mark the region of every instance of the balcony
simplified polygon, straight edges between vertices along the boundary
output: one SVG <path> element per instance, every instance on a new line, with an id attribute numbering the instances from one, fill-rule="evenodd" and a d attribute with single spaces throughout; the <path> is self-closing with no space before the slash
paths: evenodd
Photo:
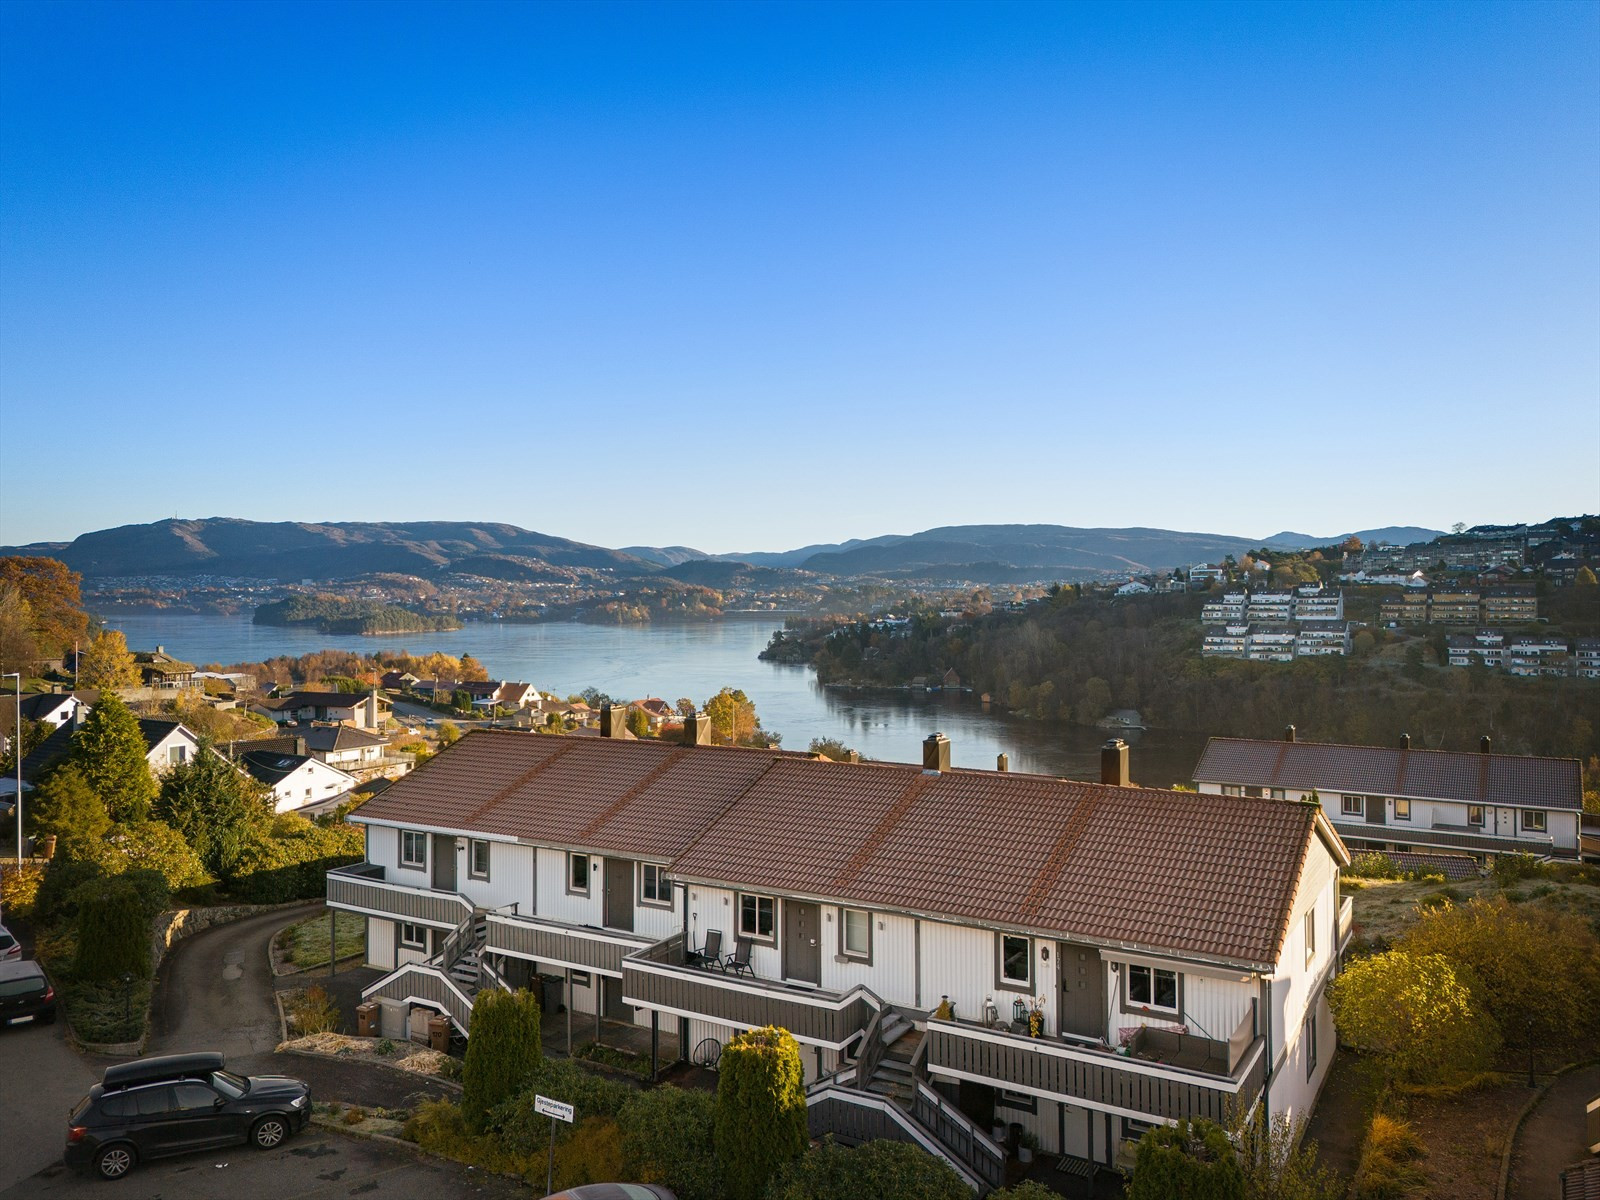
<path id="1" fill-rule="evenodd" d="M 1147 1027 L 1132 1036 L 1124 1053 L 1086 1042 L 1038 1038 L 963 1021 L 929 1018 L 927 1026 L 927 1066 L 932 1073 L 1077 1102 L 1158 1115 L 1172 1120 L 1203 1118 L 1224 1124 L 1234 1106 L 1249 1107 L 1260 1092 L 1264 1074 L 1264 1041 L 1253 1033 L 1253 1015 L 1248 1015 L 1228 1042 Z"/>
<path id="2" fill-rule="evenodd" d="M 623 976 L 623 961 L 626 956 L 649 947 L 653 943 L 650 937 L 528 916 L 489 914 L 485 950 L 581 971 L 592 971 L 615 977 Z"/>
<path id="3" fill-rule="evenodd" d="M 803 1043 L 839 1049 L 863 1031 L 882 1002 L 864 987 L 842 993 L 731 974 L 688 964 L 681 932 L 622 960 L 625 1004 L 751 1029 L 772 1024 L 786 1029 Z"/>
<path id="4" fill-rule="evenodd" d="M 441 928 L 455 928 L 472 910 L 472 904 L 454 892 L 436 891 L 410 883 L 396 884 L 385 880 L 385 866 L 363 862 L 330 870 L 327 875 L 327 903 L 329 907 L 390 920 L 399 920 Z M 424 876 L 418 872 L 408 873 L 420 881 Z"/>

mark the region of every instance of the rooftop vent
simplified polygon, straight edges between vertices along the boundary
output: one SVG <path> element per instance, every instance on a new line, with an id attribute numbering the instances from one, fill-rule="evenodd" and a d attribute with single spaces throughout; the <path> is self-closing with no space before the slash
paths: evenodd
<path id="1" fill-rule="evenodd" d="M 941 733 L 937 732 L 930 735 L 923 743 L 923 765 L 924 771 L 937 773 L 948 771 L 951 763 L 949 739 Z"/>
<path id="2" fill-rule="evenodd" d="M 1115 738 L 1104 743 L 1101 753 L 1101 783 L 1114 786 L 1130 786 L 1129 767 L 1129 747 L 1123 739 Z"/>

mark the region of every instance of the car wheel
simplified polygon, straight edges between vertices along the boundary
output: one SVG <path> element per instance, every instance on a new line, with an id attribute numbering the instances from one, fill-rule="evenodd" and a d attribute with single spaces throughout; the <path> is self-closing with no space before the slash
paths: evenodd
<path id="1" fill-rule="evenodd" d="M 284 1140 L 288 1133 L 287 1123 L 280 1116 L 268 1116 L 258 1121 L 252 1130 L 251 1137 L 252 1144 L 258 1149 L 265 1150 L 275 1148 Z"/>
<path id="2" fill-rule="evenodd" d="M 95 1168 L 99 1178 L 107 1180 L 116 1180 L 122 1178 L 133 1168 L 137 1161 L 137 1154 L 131 1146 L 124 1144 L 113 1144 L 101 1148 L 95 1156 Z"/>

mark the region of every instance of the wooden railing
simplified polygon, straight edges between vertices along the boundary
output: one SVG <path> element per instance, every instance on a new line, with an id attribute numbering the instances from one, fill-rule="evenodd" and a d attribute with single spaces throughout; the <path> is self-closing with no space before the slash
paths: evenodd
<path id="1" fill-rule="evenodd" d="M 472 911 L 472 903 L 458 893 L 432 890 L 425 886 L 421 872 L 415 885 L 387 882 L 383 865 L 362 862 L 330 870 L 327 875 L 327 903 L 330 908 L 340 908 L 382 918 L 430 925 L 434 927 L 453 927 Z"/>
<path id="2" fill-rule="evenodd" d="M 594 971 L 614 977 L 622 977 L 624 957 L 651 947 L 651 939 L 646 936 L 494 911 L 488 915 L 486 948 L 492 952 L 583 971 Z"/>

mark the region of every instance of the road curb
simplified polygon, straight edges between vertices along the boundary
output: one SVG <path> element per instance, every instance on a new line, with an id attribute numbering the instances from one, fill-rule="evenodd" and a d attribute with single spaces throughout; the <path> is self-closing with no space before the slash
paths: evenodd
<path id="1" fill-rule="evenodd" d="M 1494 1200 L 1506 1200 L 1517 1136 L 1526 1120 L 1562 1077 L 1574 1071 L 1600 1063 L 1600 1057 L 1569 1063 L 1559 1068 L 1541 1085 L 1518 1113 L 1510 1128 L 1503 1153 L 1500 1172 Z"/>

